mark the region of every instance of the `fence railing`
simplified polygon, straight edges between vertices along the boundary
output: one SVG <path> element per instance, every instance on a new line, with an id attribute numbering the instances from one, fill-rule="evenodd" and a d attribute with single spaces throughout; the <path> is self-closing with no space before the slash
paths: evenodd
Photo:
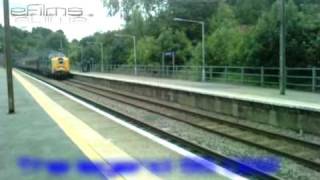
<path id="1" fill-rule="evenodd" d="M 279 68 L 275 67 L 247 67 L 225 66 L 206 66 L 205 68 L 206 82 L 222 82 L 229 83 L 244 84 L 265 87 L 279 87 Z M 177 79 L 197 81 L 201 81 L 202 70 L 202 66 L 165 66 L 137 65 L 137 76 L 143 76 L 163 78 Z M 301 90 L 316 92 L 320 91 L 320 68 L 313 67 L 311 68 L 291 68 L 287 67 L 287 76 L 286 80 L 287 88 Z M 74 65 L 72 69 L 79 71 L 88 70 L 94 72 L 101 72 L 108 73 L 130 75 L 135 75 L 134 66 L 132 65 L 107 65 L 102 67 L 98 64 L 93 64 L 89 67 L 84 68 L 79 65 Z"/>

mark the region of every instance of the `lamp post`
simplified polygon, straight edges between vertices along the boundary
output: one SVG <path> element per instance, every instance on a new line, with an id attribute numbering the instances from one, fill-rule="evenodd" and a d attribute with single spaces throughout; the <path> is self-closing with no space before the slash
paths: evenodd
<path id="1" fill-rule="evenodd" d="M 137 73 L 137 57 L 136 42 L 136 36 L 132 35 L 124 34 L 117 34 L 114 36 L 119 37 L 123 37 L 132 38 L 133 42 L 134 51 L 133 49 L 134 57 L 134 73 L 136 77 Z"/>
<path id="2" fill-rule="evenodd" d="M 100 47 L 100 49 L 101 55 L 100 53 L 101 59 L 101 72 L 104 72 L 104 54 L 103 47 L 103 43 L 98 43 Z M 87 42 L 87 44 L 95 45 L 94 44 L 96 43 L 91 42 Z"/>
<path id="3" fill-rule="evenodd" d="M 206 81 L 206 74 L 205 70 L 206 60 L 205 61 L 206 56 L 205 53 L 206 55 L 205 48 L 205 22 L 203 21 L 192 20 L 179 18 L 174 18 L 174 21 L 176 21 L 192 23 L 200 24 L 202 28 L 202 80 L 203 82 Z"/>
<path id="4" fill-rule="evenodd" d="M 4 48 L 6 65 L 7 79 L 8 99 L 8 110 L 9 114 L 13 114 L 15 112 L 14 97 L 13 83 L 12 70 L 12 66 L 11 47 L 11 36 L 10 29 L 9 10 L 9 4 L 8 0 L 4 0 L 3 2 L 4 12 L 4 35 L 5 33 L 4 42 L 5 43 Z"/>
<path id="5" fill-rule="evenodd" d="M 280 93 L 281 95 L 285 95 L 286 93 L 286 78 L 287 74 L 286 69 L 286 19 L 285 4 L 285 0 L 281 0 L 280 5 L 280 14 L 281 18 L 280 33 L 280 80 Z"/>

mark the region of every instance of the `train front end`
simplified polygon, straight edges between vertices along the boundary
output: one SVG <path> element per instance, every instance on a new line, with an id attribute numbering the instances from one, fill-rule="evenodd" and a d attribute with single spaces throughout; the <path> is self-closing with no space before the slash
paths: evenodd
<path id="1" fill-rule="evenodd" d="M 51 72 L 54 77 L 59 78 L 67 78 L 70 74 L 70 62 L 69 58 L 68 58 L 64 56 L 56 56 L 58 57 L 53 57 L 51 58 L 52 68 L 52 72 Z"/>

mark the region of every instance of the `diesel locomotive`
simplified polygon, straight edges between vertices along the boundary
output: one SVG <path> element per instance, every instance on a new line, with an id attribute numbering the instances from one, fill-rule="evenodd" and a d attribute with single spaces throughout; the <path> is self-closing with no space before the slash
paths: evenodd
<path id="1" fill-rule="evenodd" d="M 51 51 L 49 52 L 39 56 L 33 57 L 26 57 L 18 60 L 16 65 L 20 68 L 31 71 L 39 73 L 45 76 L 52 77 L 52 78 L 61 79 L 69 77 L 70 73 L 70 62 L 69 58 L 64 55 L 63 53 L 56 51 Z"/>

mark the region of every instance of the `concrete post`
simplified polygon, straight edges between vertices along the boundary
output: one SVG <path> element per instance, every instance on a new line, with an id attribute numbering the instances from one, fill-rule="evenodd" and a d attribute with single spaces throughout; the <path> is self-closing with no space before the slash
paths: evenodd
<path id="1" fill-rule="evenodd" d="M 5 54 L 5 59 L 6 61 L 5 66 L 6 64 L 7 79 L 8 99 L 8 110 L 9 114 L 11 114 L 15 112 L 14 95 L 13 79 L 12 74 L 12 66 L 11 47 L 11 36 L 10 29 L 9 10 L 9 4 L 8 0 L 4 0 L 3 2 L 4 10 L 4 33 L 5 37 L 4 38 L 5 44 L 4 48 Z"/>
<path id="2" fill-rule="evenodd" d="M 175 54 L 173 51 L 171 55 L 172 55 L 172 75 L 174 78 L 175 74 Z"/>
<path id="3" fill-rule="evenodd" d="M 162 64 L 161 73 L 162 77 L 164 77 L 165 71 L 165 55 L 166 54 L 162 53 Z"/>
<path id="4" fill-rule="evenodd" d="M 205 82 L 206 80 L 206 72 L 205 68 L 206 64 L 205 57 L 206 59 L 205 43 L 205 23 L 203 22 L 201 22 L 202 28 L 202 81 Z"/>
<path id="5" fill-rule="evenodd" d="M 285 4 L 285 0 L 281 0 L 280 5 L 281 24 L 280 29 L 280 93 L 281 95 L 285 95 L 286 93 L 286 80 L 287 76 L 286 67 L 286 21 Z"/>
<path id="6" fill-rule="evenodd" d="M 137 57 L 136 42 L 136 36 L 132 36 L 133 40 L 134 48 L 134 73 L 136 77 L 137 75 Z"/>

